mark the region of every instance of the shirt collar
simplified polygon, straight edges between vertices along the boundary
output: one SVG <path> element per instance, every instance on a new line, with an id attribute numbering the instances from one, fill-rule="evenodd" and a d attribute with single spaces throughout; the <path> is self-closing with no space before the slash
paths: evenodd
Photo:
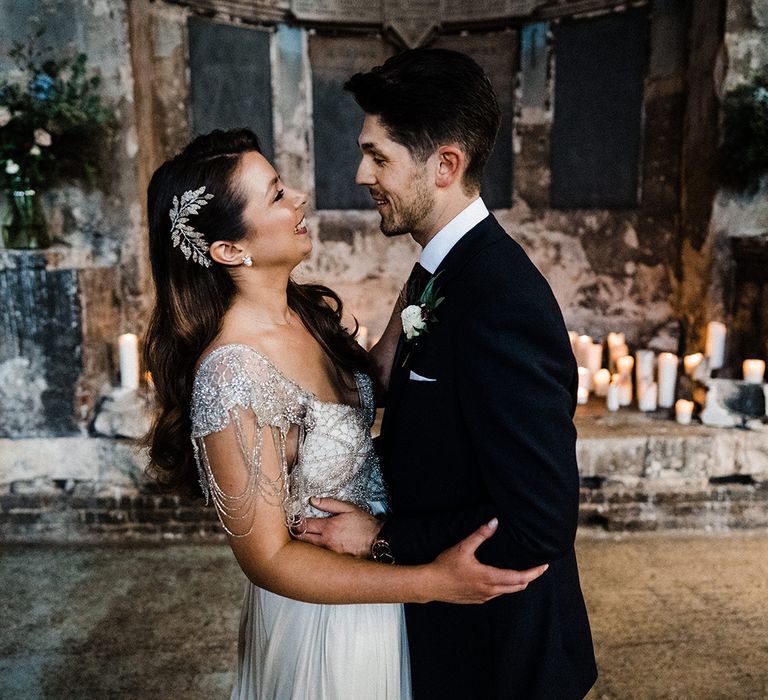
<path id="1" fill-rule="evenodd" d="M 419 262 L 432 275 L 443 260 L 458 241 L 469 231 L 489 215 L 489 212 L 481 197 L 478 197 L 443 227 L 427 244 L 422 250 Z"/>

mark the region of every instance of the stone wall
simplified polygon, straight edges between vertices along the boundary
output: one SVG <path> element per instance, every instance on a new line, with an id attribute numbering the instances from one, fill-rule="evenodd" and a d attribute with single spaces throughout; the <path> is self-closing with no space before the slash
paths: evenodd
<path id="1" fill-rule="evenodd" d="M 706 428 L 699 425 L 679 426 L 662 413 L 651 415 L 635 412 L 607 413 L 600 401 L 578 409 L 575 422 L 579 433 L 577 454 L 581 478 L 580 527 L 611 531 L 763 529 L 768 526 L 768 424 L 752 430 Z M 0 473 L 11 482 L 0 485 L 0 541 L 113 541 L 129 539 L 171 540 L 224 539 L 213 506 L 155 493 L 142 479 L 143 454 L 128 440 L 77 437 L 52 440 L 0 440 Z"/>
<path id="2" fill-rule="evenodd" d="M 117 380 L 115 340 L 119 334 L 137 326 L 145 318 L 148 298 L 144 237 L 142 222 L 143 196 L 137 180 L 136 161 L 139 146 L 134 105 L 134 86 L 125 2 L 118 0 L 3 0 L 0 4 L 0 71 L 13 75 L 15 70 L 7 52 L 15 41 L 26 41 L 38 26 L 47 30 L 36 45 L 50 48 L 55 58 L 85 51 L 89 69 L 101 77 L 103 98 L 115 106 L 118 125 L 113 143 L 104 155 L 106 174 L 94 190 L 75 183 L 47 191 L 44 202 L 54 246 L 44 252 L 0 251 L 0 288 L 3 292 L 3 330 L 0 339 L 0 375 L 14 379 L 3 384 L 0 436 L 65 435 L 83 431 L 102 392 Z"/>
<path id="3" fill-rule="evenodd" d="M 651 21 L 649 70 L 645 83 L 643 140 L 645 145 L 639 209 L 557 211 L 549 206 L 549 141 L 553 117 L 552 108 L 557 61 L 550 42 L 536 48 L 541 54 L 537 63 L 520 67 L 513 144 L 515 152 L 513 207 L 496 213 L 512 235 L 521 242 L 552 284 L 570 327 L 599 336 L 619 328 L 626 332 L 631 343 L 676 350 L 676 311 L 679 154 L 684 113 L 684 83 L 688 24 L 680 3 L 657 2 Z M 300 278 L 324 281 L 340 293 L 353 314 L 376 335 L 385 326 L 391 304 L 419 249 L 409 240 L 384 240 L 378 231 L 378 217 L 371 211 L 315 210 L 308 219 L 317 243 L 312 257 L 299 271 Z M 131 3 L 131 14 L 150 36 L 140 58 L 142 79 L 148 78 L 146 101 L 154 106 L 156 160 L 171 153 L 188 134 L 189 122 L 177 109 L 189 98 L 182 63 L 188 18 L 198 10 L 220 21 L 233 21 L 233 4 L 210 2 Z M 307 28 L 284 22 L 276 24 L 272 39 L 275 163 L 286 181 L 306 189 L 312 195 L 314 188 L 311 76 Z"/>
<path id="4" fill-rule="evenodd" d="M 24 38 L 34 16 L 50 27 L 52 44 L 86 51 L 118 113 L 120 124 L 110 160 L 110 175 L 97 191 L 72 185 L 48 193 L 46 203 L 56 245 L 40 253 L 0 251 L 0 292 L 8 296 L 0 313 L 0 491 L 4 534 L 15 532 L 16 516 L 41 532 L 55 532 L 57 516 L 42 516 L 46 503 L 73 529 L 96 526 L 119 533 L 138 525 L 152 533 L 151 517 L 187 533 L 199 526 L 184 504 L 146 495 L 142 474 L 144 456 L 127 441 L 96 434 L 93 412 L 117 382 L 116 339 L 121 332 L 143 333 L 150 299 L 143 194 L 153 170 L 192 137 L 188 21 L 192 15 L 269 31 L 275 163 L 284 180 L 314 195 L 315 177 L 310 26 L 291 19 L 286 2 L 248 4 L 211 0 L 193 2 L 150 0 L 0 0 L 0 45 Z M 522 244 L 553 287 L 569 327 L 599 337 L 614 329 L 626 332 L 629 344 L 676 350 L 681 318 L 694 345 L 707 321 L 728 316 L 731 266 L 729 237 L 760 235 L 768 226 L 767 186 L 752 197 L 718 190 L 713 169 L 721 91 L 749 79 L 768 59 L 765 0 L 732 0 L 709 3 L 655 0 L 625 4 L 650 7 L 648 67 L 644 82 L 640 195 L 637 208 L 560 210 L 550 205 L 551 143 L 557 58 L 551 35 L 561 19 L 546 16 L 535 40 L 524 31 L 525 21 L 510 23 L 523 49 L 517 70 L 512 142 L 514 161 L 512 206 L 494 212 L 510 234 Z M 684 484 L 672 477 L 689 466 L 654 475 L 654 443 L 643 423 L 635 439 L 624 437 L 609 470 L 601 455 L 611 451 L 613 426 L 606 425 L 604 434 L 582 437 L 583 519 L 610 527 L 649 527 L 651 522 L 696 526 L 706 523 L 708 511 L 716 524 L 762 523 L 751 504 L 765 500 L 765 479 L 723 484 L 711 480 L 745 474 L 727 454 L 715 468 Z M 376 336 L 386 323 L 391 305 L 419 250 L 408 237 L 389 241 L 379 233 L 376 212 L 312 209 L 307 216 L 316 247 L 297 273 L 301 279 L 322 281 L 338 291 L 350 312 Z M 693 456 L 697 442 L 711 446 L 710 434 L 692 432 L 683 440 L 669 438 L 660 454 L 667 465 L 678 465 L 680 453 Z M 0 70 L 9 70 L 7 56 L 0 51 Z M 751 451 L 760 465 L 765 444 Z"/>
<path id="5" fill-rule="evenodd" d="M 768 361 L 768 326 L 760 319 L 765 316 L 765 291 L 768 287 L 768 270 L 764 251 L 768 245 L 768 179 L 764 178 L 761 186 L 753 194 L 723 189 L 718 190 L 714 199 L 708 236 L 702 251 L 711 271 L 708 304 L 712 316 L 718 315 L 727 319 L 735 334 L 741 335 L 741 341 L 734 342 L 729 349 L 731 363 L 736 366 L 746 357 L 758 357 Z M 758 72 L 768 70 L 768 4 L 763 0 L 730 0 L 726 13 L 722 86 L 722 93 L 751 81 Z M 748 268 L 756 268 L 762 264 L 762 274 Z"/>

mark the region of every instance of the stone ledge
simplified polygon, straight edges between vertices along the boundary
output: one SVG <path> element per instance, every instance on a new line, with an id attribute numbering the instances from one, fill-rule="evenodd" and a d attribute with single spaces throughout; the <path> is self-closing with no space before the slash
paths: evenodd
<path id="1" fill-rule="evenodd" d="M 575 420 L 579 435 L 577 451 L 582 480 L 580 518 L 582 528 L 623 531 L 690 529 L 705 530 L 768 528 L 768 427 L 760 426 L 754 430 L 708 428 L 700 425 L 680 426 L 660 414 L 648 415 L 626 410 L 610 415 L 598 406 L 580 407 Z M 150 492 L 142 476 L 146 456 L 132 441 L 102 437 L 75 436 L 67 438 L 0 440 L 0 541 L 92 541 L 193 539 L 221 541 L 225 538 L 212 508 L 205 509 L 200 504 Z"/>

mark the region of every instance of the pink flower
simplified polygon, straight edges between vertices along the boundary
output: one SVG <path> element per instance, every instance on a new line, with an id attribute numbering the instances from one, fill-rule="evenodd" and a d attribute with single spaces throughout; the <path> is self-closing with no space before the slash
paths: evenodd
<path id="1" fill-rule="evenodd" d="M 43 129 L 39 128 L 34 131 L 34 140 L 37 145 L 43 147 L 50 147 L 52 143 L 52 138 L 50 133 Z"/>

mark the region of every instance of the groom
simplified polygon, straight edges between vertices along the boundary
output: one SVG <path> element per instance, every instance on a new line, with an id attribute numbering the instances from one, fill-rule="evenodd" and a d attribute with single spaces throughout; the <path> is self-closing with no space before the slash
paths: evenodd
<path id="1" fill-rule="evenodd" d="M 356 181 L 370 190 L 387 237 L 409 233 L 422 247 L 420 263 L 426 271 L 412 276 L 407 304 L 426 307 L 426 315 L 410 309 L 407 334 L 401 334 L 391 374 L 380 444 L 384 474 L 390 490 L 392 513 L 383 524 L 351 505 L 324 498 L 317 503 L 336 517 L 311 522 L 309 540 L 335 550 L 406 564 L 424 564 L 493 517 L 499 517 L 498 531 L 476 552 L 479 560 L 499 567 L 522 569 L 548 562 L 549 570 L 520 593 L 502 596 L 482 605 L 425 604 L 405 606 L 416 700 L 509 698 L 566 700 L 583 697 L 595 681 L 596 669 L 588 620 L 580 587 L 574 545 L 578 508 L 578 479 L 573 422 L 577 371 L 562 317 L 550 288 L 518 244 L 507 235 L 480 198 L 480 181 L 499 126 L 499 109 L 492 88 L 479 66 L 466 55 L 444 50 L 416 49 L 399 54 L 371 71 L 353 76 L 346 86 L 366 114 L 359 140 L 362 156 Z M 433 280 L 425 295 L 423 278 Z"/>

